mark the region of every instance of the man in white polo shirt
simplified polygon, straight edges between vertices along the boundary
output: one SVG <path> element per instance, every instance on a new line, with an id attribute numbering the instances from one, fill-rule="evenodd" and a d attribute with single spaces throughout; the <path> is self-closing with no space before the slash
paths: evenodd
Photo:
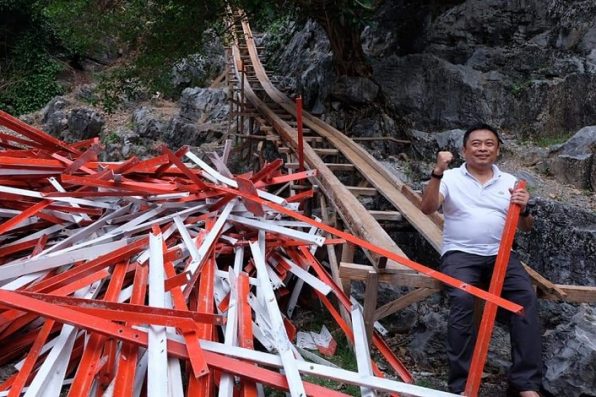
<path id="1" fill-rule="evenodd" d="M 463 155 L 465 162 L 461 167 L 448 170 L 449 163 L 453 160 L 453 155 L 446 151 L 439 152 L 430 180 L 423 193 L 421 208 L 424 213 L 430 214 L 442 206 L 445 220 L 440 271 L 475 286 L 486 286 L 490 281 L 504 226 L 509 204 L 514 203 L 521 205 L 519 229 L 529 232 L 534 222 L 528 208 L 529 193 L 525 189 L 513 190 L 517 178 L 512 175 L 503 172 L 494 164 L 499 154 L 501 141 L 496 130 L 484 123 L 466 130 L 463 140 Z M 535 397 L 540 395 L 542 371 L 541 352 L 541 335 L 537 313 L 537 301 L 531 282 L 516 253 L 512 251 L 503 288 L 502 296 L 524 307 L 524 316 L 519 316 L 507 313 L 506 318 L 510 329 L 512 362 L 509 378 L 511 396 Z M 460 393 L 464 391 L 476 338 L 476 330 L 473 323 L 474 297 L 464 291 L 451 287 L 446 287 L 450 302 L 447 342 L 448 358 L 450 367 L 448 384 L 451 392 Z"/>

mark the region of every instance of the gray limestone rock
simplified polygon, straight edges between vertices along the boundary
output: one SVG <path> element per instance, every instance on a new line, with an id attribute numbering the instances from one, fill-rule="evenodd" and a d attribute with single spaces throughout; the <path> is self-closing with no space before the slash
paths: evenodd
<path id="1" fill-rule="evenodd" d="M 535 207 L 533 211 L 535 220 L 533 230 L 528 233 L 519 233 L 516 238 L 522 252 L 523 259 L 531 263 L 532 267 L 548 279 L 559 284 L 596 285 L 596 214 L 589 211 L 585 211 L 573 206 L 537 197 Z"/>
<path id="2" fill-rule="evenodd" d="M 45 131 L 57 137 L 60 133 L 68 128 L 68 119 L 69 115 L 66 109 L 71 103 L 63 97 L 55 97 L 46 105 L 42 111 L 43 118 L 42 119 L 44 132 Z"/>
<path id="3" fill-rule="evenodd" d="M 545 337 L 545 344 L 550 345 L 548 356 L 545 360 L 544 386 L 547 390 L 557 396 L 568 397 L 582 396 L 587 397 L 596 395 L 596 308 L 586 305 L 582 305 L 573 317 L 570 322 L 561 324 L 552 332 Z"/>
<path id="4" fill-rule="evenodd" d="M 590 126 L 581 129 L 572 137 L 566 142 L 552 151 L 547 162 L 550 172 L 554 175 L 556 179 L 562 182 L 571 184 L 579 188 L 596 190 L 596 186 L 593 182 L 595 178 L 594 175 L 594 158 L 596 151 L 596 126 Z"/>
<path id="5" fill-rule="evenodd" d="M 155 114 L 151 108 L 144 106 L 135 110 L 134 111 L 132 117 L 133 128 L 134 132 L 144 139 L 158 140 L 164 134 L 167 126 L 167 122 Z"/>
<path id="6" fill-rule="evenodd" d="M 226 93 L 223 89 L 209 88 L 200 88 L 194 87 L 183 90 L 179 103 L 180 105 L 180 117 L 188 122 L 203 122 L 207 120 L 216 121 L 222 121 L 228 117 L 229 111 L 229 102 Z"/>
<path id="7" fill-rule="evenodd" d="M 432 162 L 436 159 L 436 156 L 439 151 L 451 151 L 455 157 L 455 166 L 463 160 L 460 155 L 461 149 L 463 145 L 463 136 L 465 131 L 461 129 L 454 129 L 436 133 L 429 133 L 417 130 L 412 130 L 408 131 L 408 135 L 412 143 L 412 150 L 416 158 L 422 160 Z"/>
<path id="8" fill-rule="evenodd" d="M 373 102 L 377 98 L 379 91 L 379 86 L 369 79 L 360 77 L 339 76 L 332 87 L 331 96 L 349 104 L 357 104 L 359 105 Z"/>
<path id="9" fill-rule="evenodd" d="M 335 74 L 332 67 L 332 56 L 329 42 L 323 30 L 313 21 L 308 21 L 302 30 L 294 35 L 279 57 L 279 67 L 276 74 L 292 77 L 295 83 L 291 91 L 297 95 L 302 95 L 305 108 L 310 109 L 317 113 L 322 113 L 325 109 L 325 101 L 331 90 L 332 83 L 335 79 Z"/>
<path id="10" fill-rule="evenodd" d="M 62 133 L 63 139 L 67 141 L 73 141 L 89 139 L 99 135 L 105 123 L 103 116 L 98 112 L 94 110 L 85 108 L 79 108 L 71 110 L 68 120 L 68 131 Z"/>
<path id="11" fill-rule="evenodd" d="M 194 54 L 182 59 L 175 64 L 171 71 L 171 82 L 173 86 L 180 90 L 190 86 L 202 86 L 211 79 L 215 78 L 224 68 L 225 62 L 223 45 L 219 36 L 212 30 L 207 30 L 203 35 L 203 48 L 201 53 Z"/>
<path id="12" fill-rule="evenodd" d="M 168 123 L 167 129 L 162 138 L 168 145 L 171 149 L 176 149 L 184 145 L 198 146 L 205 142 L 205 136 L 200 135 L 196 124 L 189 122 L 185 119 L 180 117 L 175 117 Z"/>

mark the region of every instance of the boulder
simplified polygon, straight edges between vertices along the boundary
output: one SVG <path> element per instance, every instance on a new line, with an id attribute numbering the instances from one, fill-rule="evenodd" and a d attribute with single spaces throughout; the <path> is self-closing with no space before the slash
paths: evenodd
<path id="1" fill-rule="evenodd" d="M 166 131 L 162 137 L 164 141 L 170 148 L 175 149 L 185 145 L 198 146 L 205 142 L 205 136 L 200 136 L 197 124 L 189 122 L 185 119 L 180 117 L 174 117 L 168 124 Z"/>
<path id="2" fill-rule="evenodd" d="M 439 151 L 449 151 L 453 153 L 455 157 L 455 162 L 453 165 L 461 164 L 463 160 L 460 155 L 463 144 L 463 136 L 465 131 L 461 129 L 455 129 L 434 133 L 429 133 L 417 130 L 408 130 L 408 136 L 412 143 L 411 146 L 414 158 L 430 162 L 434 162 Z"/>
<path id="3" fill-rule="evenodd" d="M 192 88 L 186 88 L 182 93 L 179 101 L 180 109 L 179 117 L 182 119 L 192 123 L 203 122 L 207 120 L 214 121 L 224 121 L 228 116 L 230 108 L 229 102 L 225 90 L 216 88 L 202 88 L 194 87 Z"/>
<path id="4" fill-rule="evenodd" d="M 293 77 L 294 82 L 291 93 L 302 95 L 305 108 L 317 113 L 322 113 L 326 110 L 325 101 L 332 89 L 332 85 L 335 80 L 335 75 L 332 65 L 332 56 L 329 42 L 322 28 L 315 22 L 311 20 L 305 24 L 304 28 L 294 35 L 279 57 L 279 66 L 277 74 Z"/>
<path id="5" fill-rule="evenodd" d="M 68 120 L 68 130 L 62 133 L 63 139 L 71 142 L 88 139 L 99 136 L 100 133 L 105 123 L 103 116 L 98 112 L 94 110 L 85 108 L 79 108 L 71 110 Z"/>
<path id="6" fill-rule="evenodd" d="M 68 128 L 68 119 L 69 115 L 66 109 L 71 103 L 64 97 L 55 97 L 46 105 L 42 111 L 42 116 L 43 130 L 54 136 L 59 136 L 60 133 Z"/>
<path id="7" fill-rule="evenodd" d="M 571 184 L 581 189 L 589 189 L 596 190 L 595 178 L 596 170 L 594 163 L 594 158 L 596 151 L 596 126 L 590 126 L 581 129 L 572 137 L 566 142 L 552 151 L 547 162 L 550 173 L 554 175 L 556 179 L 562 182 Z"/>
<path id="8" fill-rule="evenodd" d="M 360 105 L 374 102 L 378 95 L 379 91 L 379 86 L 368 78 L 344 76 L 339 76 L 332 87 L 331 92 L 331 96 L 345 103 L 355 105 Z"/>
<path id="9" fill-rule="evenodd" d="M 544 361 L 545 371 L 543 383 L 547 390 L 558 397 L 596 396 L 596 308 L 583 304 L 568 323 L 563 323 L 545 337 L 545 345 L 549 345 L 548 354 Z"/>
<path id="10" fill-rule="evenodd" d="M 193 54 L 178 61 L 173 67 L 171 71 L 171 83 L 176 89 L 181 90 L 188 87 L 197 86 L 202 86 L 222 72 L 225 66 L 224 49 L 220 36 L 213 30 L 209 29 L 203 33 L 203 47 L 201 53 Z"/>
<path id="11" fill-rule="evenodd" d="M 550 280 L 559 284 L 596 285 L 596 214 L 588 210 L 584 210 L 567 204 L 537 197 L 533 211 L 535 220 L 533 230 L 528 233 L 519 233 L 516 237 L 523 259 L 531 264 L 533 268 Z"/>
<path id="12" fill-rule="evenodd" d="M 156 140 L 160 139 L 167 129 L 167 121 L 155 114 L 155 112 L 151 108 L 144 106 L 135 110 L 134 111 L 132 117 L 133 131 L 144 139 Z"/>

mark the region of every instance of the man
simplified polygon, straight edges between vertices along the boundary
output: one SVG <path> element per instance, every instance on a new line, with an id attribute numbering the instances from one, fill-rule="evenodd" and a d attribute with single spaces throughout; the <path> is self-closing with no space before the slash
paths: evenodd
<path id="1" fill-rule="evenodd" d="M 448 151 L 439 151 L 436 163 L 422 197 L 421 209 L 426 214 L 430 214 L 442 206 L 445 219 L 440 271 L 475 286 L 485 286 L 489 284 L 498 251 L 508 209 L 510 202 L 521 206 L 518 228 L 527 232 L 533 227 L 533 219 L 527 206 L 530 195 L 525 189 L 514 189 L 516 177 L 502 171 L 494 164 L 499 154 L 501 141 L 496 130 L 484 123 L 466 130 L 463 140 L 463 155 L 465 162 L 461 167 L 447 170 L 454 156 Z M 516 253 L 512 251 L 501 296 L 524 307 L 524 316 L 506 313 L 510 330 L 512 362 L 509 378 L 511 396 L 537 397 L 541 384 L 541 346 L 536 297 L 529 278 Z M 449 364 L 449 388 L 451 392 L 460 393 L 464 390 L 476 339 L 476 329 L 473 322 L 474 296 L 449 286 L 447 292 L 450 298 L 450 311 L 448 324 L 447 349 Z"/>

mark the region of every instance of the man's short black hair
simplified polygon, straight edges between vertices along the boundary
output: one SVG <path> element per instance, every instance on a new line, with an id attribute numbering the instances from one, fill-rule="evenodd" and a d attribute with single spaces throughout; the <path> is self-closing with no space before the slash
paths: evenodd
<path id="1" fill-rule="evenodd" d="M 492 132 L 496 137 L 499 144 L 502 144 L 503 142 L 500 137 L 499 134 L 495 128 L 487 124 L 483 123 L 479 123 L 479 124 L 474 125 L 467 129 L 463 137 L 463 146 L 465 147 L 471 133 L 477 130 L 488 130 Z"/>

